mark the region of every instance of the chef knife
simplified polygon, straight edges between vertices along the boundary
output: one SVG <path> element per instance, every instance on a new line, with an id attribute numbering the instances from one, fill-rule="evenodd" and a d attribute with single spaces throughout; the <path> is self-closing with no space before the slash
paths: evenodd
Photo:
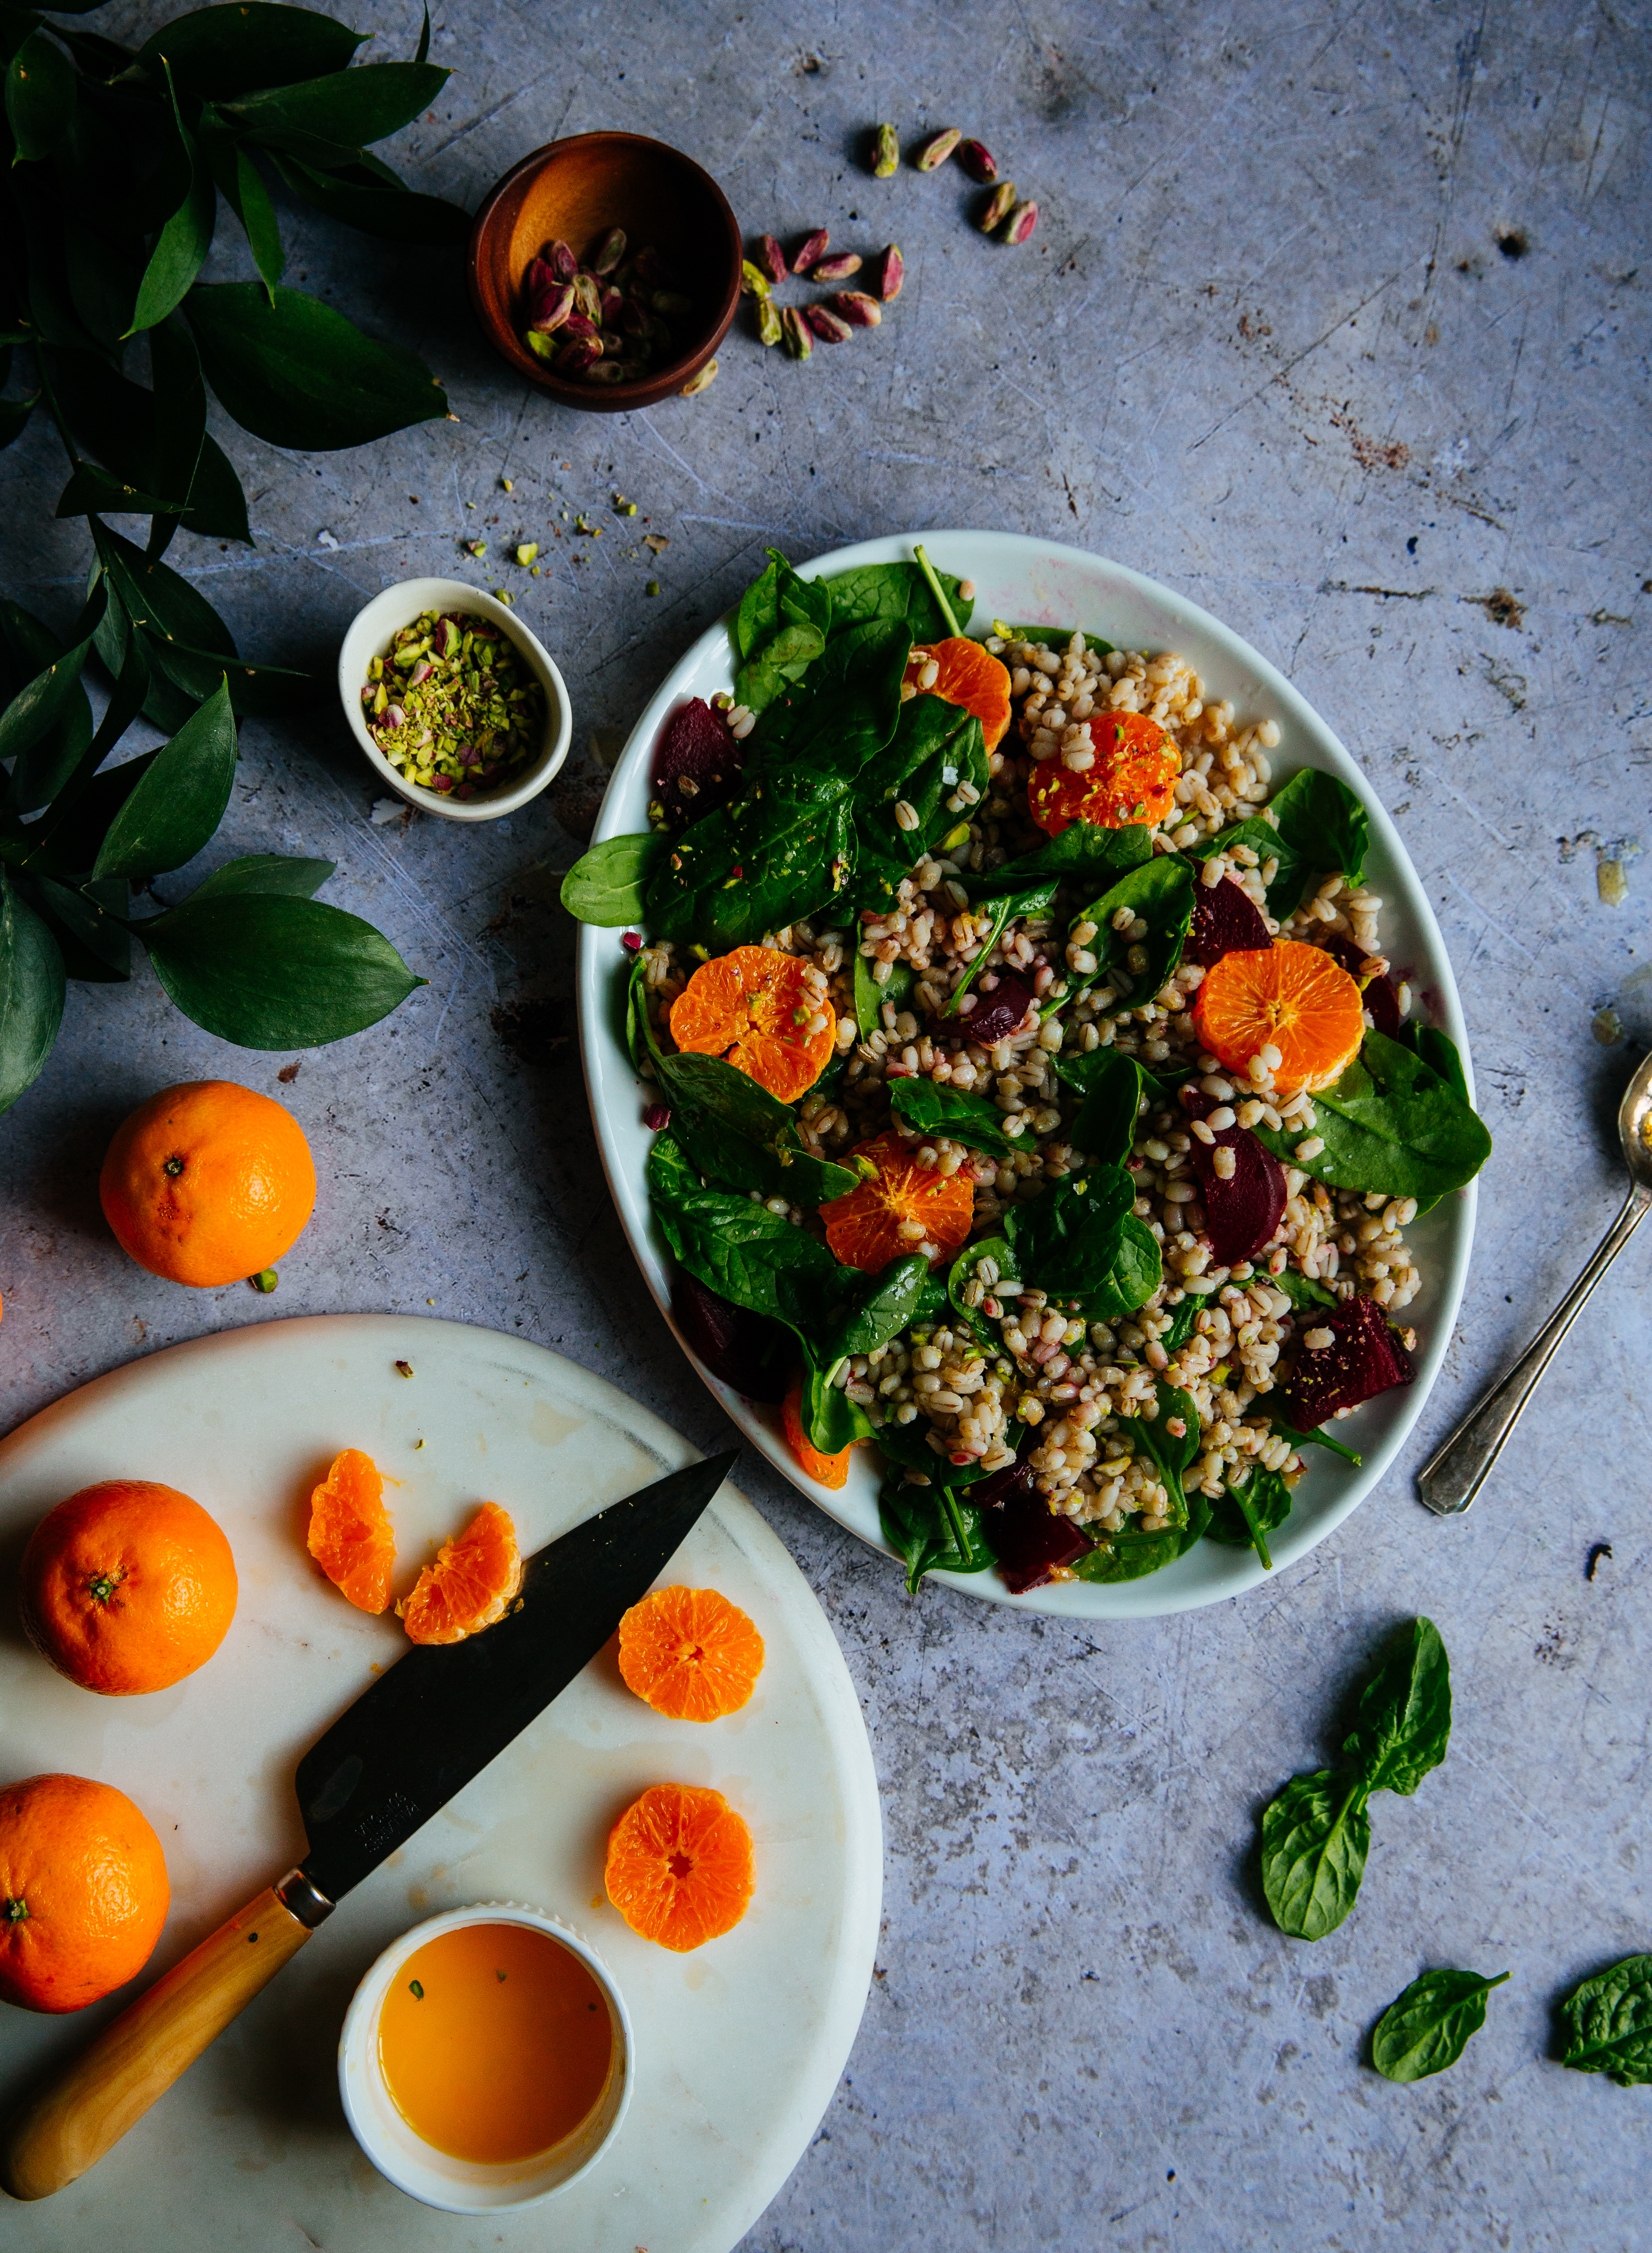
<path id="1" fill-rule="evenodd" d="M 664 1568 L 719 1488 L 736 1459 L 731 1453 L 689 1465 L 594 1516 L 527 1559 L 519 1600 L 503 1621 L 457 1645 L 415 1647 L 366 1690 L 299 1761 L 296 1782 L 309 1849 L 303 1861 L 227 1922 L 110 2023 L 19 2115 L 0 2144 L 0 2185 L 16 2199 L 45 2198 L 77 2179 L 118 2140 L 300 1949 L 342 1898 L 494 1759 L 589 1664 Z"/>

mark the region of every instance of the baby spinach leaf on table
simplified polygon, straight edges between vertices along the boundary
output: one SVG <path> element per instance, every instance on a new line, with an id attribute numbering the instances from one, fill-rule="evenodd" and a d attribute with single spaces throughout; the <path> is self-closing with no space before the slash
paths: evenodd
<path id="1" fill-rule="evenodd" d="M 665 856 L 668 841 L 662 834 L 645 832 L 610 838 L 591 847 L 565 875 L 559 893 L 562 906 L 579 921 L 605 928 L 639 924 L 646 914 L 646 882 Z"/>
<path id="2" fill-rule="evenodd" d="M 1268 911 L 1282 922 L 1299 906 L 1310 879 L 1340 870 L 1355 889 L 1362 882 L 1370 834 L 1369 816 L 1357 795 L 1337 778 L 1317 769 L 1300 769 L 1267 803 L 1271 820 L 1255 815 L 1187 848 L 1188 857 L 1199 861 L 1242 844 L 1254 848 L 1261 863 L 1275 857 L 1279 864 L 1273 882 L 1265 888 Z"/>
<path id="3" fill-rule="evenodd" d="M 783 1196 L 793 1206 L 816 1206 L 852 1191 L 860 1178 L 854 1171 L 820 1158 L 805 1147 L 791 1112 L 750 1077 L 719 1057 L 663 1052 L 649 1039 L 654 1074 L 672 1112 L 672 1126 L 695 1168 L 739 1190 Z"/>
<path id="4" fill-rule="evenodd" d="M 856 1021 L 862 1040 L 882 1027 L 882 1008 L 886 1001 L 898 1010 L 910 994 L 917 976 L 910 964 L 898 959 L 889 966 L 889 977 L 881 985 L 876 981 L 871 959 L 857 952 L 854 959 L 854 987 Z"/>
<path id="5" fill-rule="evenodd" d="M 1344 1758 L 1357 1769 L 1367 1792 L 1383 1789 L 1408 1796 L 1415 1792 L 1424 1775 L 1446 1759 L 1452 1719 L 1449 1666 L 1443 1642 L 1432 1622 L 1420 1616 L 1401 1625 L 1389 1639 L 1377 1671 L 1361 1695 L 1356 1727 L 1344 1744 Z"/>
<path id="6" fill-rule="evenodd" d="M 1425 1972 L 1405 1989 L 1378 2020 L 1371 2036 L 1371 2061 L 1377 2070 L 1393 2082 L 1412 2083 L 1438 2074 L 1455 2064 L 1470 2040 L 1484 2023 L 1488 1994 L 1509 1978 L 1508 1972 L 1489 1978 L 1454 1968 Z"/>
<path id="7" fill-rule="evenodd" d="M 657 935 L 704 945 L 714 954 L 757 939 L 833 903 L 850 881 L 854 862 L 853 812 L 848 788 L 832 776 L 788 771 L 765 778 L 744 797 L 690 827 L 654 870 L 646 885 L 647 918 Z"/>
<path id="8" fill-rule="evenodd" d="M 1056 1296 L 1084 1299 L 1103 1287 L 1119 1250 L 1125 1220 L 1134 1203 L 1134 1184 L 1121 1167 L 1096 1165 L 1064 1177 L 1007 1214 L 1004 1229 L 1021 1279 Z"/>
<path id="9" fill-rule="evenodd" d="M 899 695 L 911 643 L 903 628 L 863 624 L 833 638 L 828 649 L 810 668 L 805 680 L 766 708 L 747 741 L 748 764 L 756 773 L 773 777 L 782 767 L 805 767 L 814 775 L 847 784 L 890 742 L 902 708 Z"/>
<path id="10" fill-rule="evenodd" d="M 777 1319 L 802 1335 L 812 1327 L 823 1292 L 833 1290 L 840 1268 L 826 1246 L 749 1197 L 703 1187 L 675 1136 L 662 1132 L 651 1146 L 646 1171 L 652 1208 L 673 1254 L 700 1282 L 735 1305 Z"/>
<path id="11" fill-rule="evenodd" d="M 1152 858 L 1151 832 L 1144 824 L 1110 828 L 1077 820 L 1056 834 L 993 870 L 961 878 L 972 899 L 983 901 L 1054 878 L 1081 883 L 1115 880 Z"/>
<path id="12" fill-rule="evenodd" d="M 1008 1154 L 1015 1146 L 1003 1130 L 1003 1115 L 991 1101 L 920 1076 L 895 1078 L 888 1083 L 889 1106 L 898 1119 L 923 1133 L 938 1135 L 994 1154 Z"/>
<path id="13" fill-rule="evenodd" d="M 982 1535 L 980 1511 L 944 1487 L 909 1485 L 901 1475 L 888 1478 L 879 1494 L 880 1523 L 886 1540 L 905 1564 L 908 1592 L 915 1594 L 926 1573 L 938 1570 L 972 1574 L 988 1569 L 994 1559 Z"/>
<path id="14" fill-rule="evenodd" d="M 920 568 L 916 563 L 897 562 L 861 567 L 836 575 L 825 582 L 831 591 L 833 635 L 858 624 L 875 624 L 905 625 L 913 642 L 931 643 L 951 632 Z M 943 572 L 936 574 L 961 627 L 966 628 L 971 606 L 960 597 L 961 581 Z"/>
<path id="15" fill-rule="evenodd" d="M 830 588 L 822 581 L 805 582 L 779 552 L 770 548 L 768 567 L 742 598 L 735 617 L 735 637 L 741 660 L 735 677 L 735 699 L 755 713 L 761 712 L 790 685 L 798 680 L 824 650 L 833 612 Z"/>
<path id="16" fill-rule="evenodd" d="M 1622 2088 L 1652 2083 L 1652 1955 L 1629 1956 L 1581 1983 L 1560 2006 L 1568 2031 L 1560 2062 L 1583 2072 L 1604 2072 Z"/>
<path id="17" fill-rule="evenodd" d="M 1098 970 L 1083 981 L 1087 987 L 1106 980 L 1117 997 L 1109 1015 L 1153 1000 L 1178 966 L 1190 927 L 1195 901 L 1195 880 L 1187 863 L 1176 854 L 1159 854 L 1132 870 L 1084 909 L 1076 920 L 1091 922 L 1098 927 L 1088 946 L 1098 960 Z M 1126 908 L 1147 924 L 1147 936 L 1139 943 L 1112 927 L 1112 917 Z M 1146 951 L 1146 966 L 1139 972 L 1129 969 L 1127 958 L 1137 943 Z"/>
<path id="18" fill-rule="evenodd" d="M 1287 1266 L 1277 1274 L 1268 1273 L 1264 1279 L 1270 1286 L 1281 1291 L 1297 1309 L 1315 1307 L 1335 1308 L 1339 1302 L 1336 1294 L 1325 1285 Z"/>
<path id="19" fill-rule="evenodd" d="M 1169 1090 L 1133 1057 L 1111 1048 L 1101 1048 L 1070 1057 L 1058 1053 L 1053 1060 L 1057 1077 L 1084 1098 L 1069 1129 L 1071 1145 L 1089 1157 L 1104 1163 L 1123 1164 L 1130 1154 L 1144 1098 L 1161 1101 Z"/>
<path id="20" fill-rule="evenodd" d="M 1191 1395 L 1160 1378 L 1155 1382 L 1157 1415 L 1140 1414 L 1131 1421 L 1130 1432 L 1138 1451 L 1150 1456 L 1168 1491 L 1173 1524 L 1184 1528 L 1189 1521 L 1189 1499 L 1183 1485 L 1184 1475 L 1198 1458 L 1201 1446 L 1201 1421 Z M 1180 1421 L 1183 1428 L 1179 1434 L 1169 1428 L 1173 1421 Z"/>
<path id="21" fill-rule="evenodd" d="M 1447 1082 L 1405 1045 L 1369 1029 L 1358 1055 L 1333 1085 L 1312 1097 L 1322 1151 L 1306 1161 L 1294 1154 L 1300 1133 L 1275 1130 L 1259 1123 L 1253 1131 L 1275 1156 L 1334 1188 L 1434 1201 L 1476 1175 L 1491 1153 L 1491 1138 L 1480 1118 Z"/>
<path id="22" fill-rule="evenodd" d="M 1262 1875 L 1265 1899 L 1278 1928 L 1288 1936 L 1315 1942 L 1340 1926 L 1349 1914 L 1358 1893 L 1370 1849 L 1370 1824 L 1364 1804 L 1369 1795 L 1365 1784 L 1329 1770 L 1294 1776 L 1264 1811 L 1262 1818 Z"/>
<path id="23" fill-rule="evenodd" d="M 1098 1545 L 1076 1563 L 1072 1569 L 1080 1580 L 1112 1585 L 1140 1578 L 1173 1563 L 1194 1546 L 1208 1527 L 1209 1501 L 1202 1493 L 1189 1498 L 1189 1515 L 1186 1525 L 1171 1524 L 1152 1533 L 1126 1529 L 1116 1534 L 1098 1533 Z"/>
<path id="24" fill-rule="evenodd" d="M 1146 1304 L 1160 1288 L 1163 1280 L 1162 1258 L 1160 1244 L 1147 1224 L 1132 1215 L 1124 1219 L 1118 1249 L 1102 1282 L 1085 1297 L 1083 1311 L 1085 1321 L 1117 1321 Z"/>
<path id="25" fill-rule="evenodd" d="M 1272 1569 L 1265 1537 L 1286 1521 L 1292 1507 L 1292 1494 L 1280 1474 L 1258 1467 L 1253 1468 L 1244 1481 L 1231 1482 L 1213 1507 L 1208 1531 L 1210 1538 L 1228 1547 L 1254 1547 L 1265 1570 Z"/>

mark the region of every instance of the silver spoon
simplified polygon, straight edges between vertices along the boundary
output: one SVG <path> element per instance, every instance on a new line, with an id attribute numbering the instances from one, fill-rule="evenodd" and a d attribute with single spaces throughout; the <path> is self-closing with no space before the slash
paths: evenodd
<path id="1" fill-rule="evenodd" d="M 1418 1487 L 1423 1503 L 1439 1515 L 1460 1513 L 1473 1503 L 1549 1362 L 1603 1274 L 1652 1206 L 1652 1055 L 1648 1056 L 1632 1078 L 1621 1105 L 1618 1122 L 1622 1149 L 1632 1185 L 1626 1204 L 1574 1286 L 1521 1359 L 1446 1440 L 1418 1475 Z"/>

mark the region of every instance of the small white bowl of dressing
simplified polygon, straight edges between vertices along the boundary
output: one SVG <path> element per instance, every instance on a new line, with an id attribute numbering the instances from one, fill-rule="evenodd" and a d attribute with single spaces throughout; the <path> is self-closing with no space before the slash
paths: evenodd
<path id="1" fill-rule="evenodd" d="M 450 2213 L 485 2214 L 534 2206 L 570 2186 L 596 2164 L 621 2129 L 634 2075 L 634 2042 L 625 2003 L 595 1950 L 554 1915 L 516 1904 L 484 1904 L 448 1911 L 413 1927 L 381 1954 L 359 1984 L 344 2021 L 338 2054 L 341 2096 L 351 2128 L 366 2155 L 387 2179 L 422 2203 Z"/>
<path id="2" fill-rule="evenodd" d="M 359 613 L 344 636 L 338 659 L 338 688 L 345 717 L 359 747 L 381 782 L 420 811 L 461 823 L 494 820 L 519 809 L 542 791 L 564 763 L 571 743 L 572 713 L 566 685 L 554 660 L 533 631 L 498 599 L 459 581 L 432 577 L 409 580 L 384 589 Z M 362 691 L 369 685 L 371 662 L 386 656 L 397 633 L 428 612 L 467 614 L 486 622 L 512 642 L 543 694 L 546 709 L 540 746 L 524 767 L 465 800 L 411 781 L 383 754 L 363 717 Z"/>

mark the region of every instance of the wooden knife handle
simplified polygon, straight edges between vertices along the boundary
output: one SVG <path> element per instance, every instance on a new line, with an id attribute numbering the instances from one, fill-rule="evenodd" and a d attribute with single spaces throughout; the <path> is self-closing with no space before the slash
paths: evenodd
<path id="1" fill-rule="evenodd" d="M 49 2196 L 80 2178 L 123 2136 L 311 1936 L 311 1929 L 289 1911 L 271 1887 L 234 1915 L 118 2016 L 8 2124 L 0 2148 L 0 2186 L 16 2200 L 37 2200 Z"/>

